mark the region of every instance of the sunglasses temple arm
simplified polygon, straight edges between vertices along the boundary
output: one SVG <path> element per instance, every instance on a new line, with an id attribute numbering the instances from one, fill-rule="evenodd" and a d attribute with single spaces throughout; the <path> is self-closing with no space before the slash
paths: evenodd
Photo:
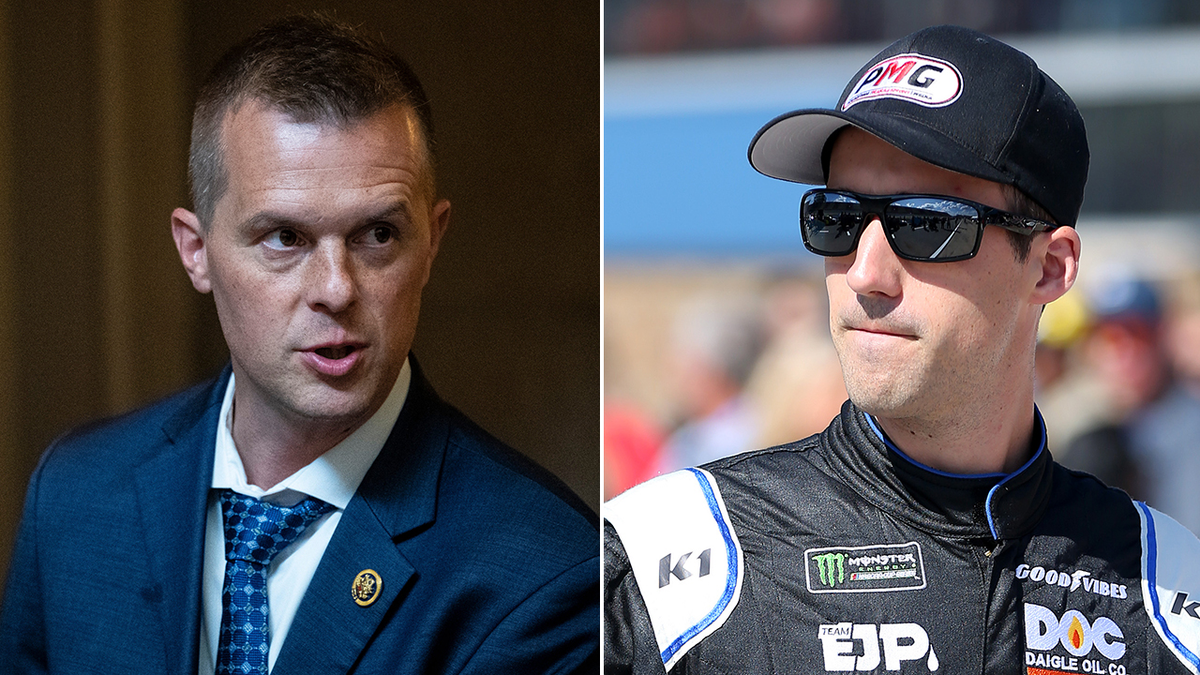
<path id="1" fill-rule="evenodd" d="M 985 215 L 985 224 L 997 226 L 1011 231 L 1030 236 L 1039 232 L 1051 231 L 1061 226 L 1036 219 L 997 210 Z"/>

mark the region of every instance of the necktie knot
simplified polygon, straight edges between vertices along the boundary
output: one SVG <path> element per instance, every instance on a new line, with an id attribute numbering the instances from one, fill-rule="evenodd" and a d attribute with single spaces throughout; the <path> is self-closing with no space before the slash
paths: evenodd
<path id="1" fill-rule="evenodd" d="M 225 489 L 221 495 L 225 540 L 225 556 L 228 561 L 240 560 L 265 566 L 270 564 L 276 555 L 295 542 L 307 527 L 332 510 L 333 506 L 315 498 L 310 497 L 291 507 L 279 506 Z"/>

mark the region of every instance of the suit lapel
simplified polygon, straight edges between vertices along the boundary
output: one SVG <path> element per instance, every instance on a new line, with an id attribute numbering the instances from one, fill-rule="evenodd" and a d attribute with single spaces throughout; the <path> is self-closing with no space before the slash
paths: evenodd
<path id="1" fill-rule="evenodd" d="M 195 673 L 197 668 L 202 574 L 207 497 L 211 484 L 217 417 L 228 376 L 228 369 L 210 388 L 198 390 L 163 427 L 162 446 L 145 462 L 135 469 L 135 481 L 141 522 L 151 574 L 161 594 L 159 623 L 166 649 L 169 673 Z"/>
<path id="2" fill-rule="evenodd" d="M 298 609 L 272 672 L 276 675 L 291 673 L 319 673 L 331 675 L 349 672 L 385 615 L 414 573 L 414 568 L 397 551 L 388 531 L 374 517 L 365 503 L 356 497 L 346 510 Z M 378 593 L 368 606 L 359 606 L 352 595 L 352 587 L 358 574 L 366 570 L 374 570 L 382 580 Z"/>
<path id="3" fill-rule="evenodd" d="M 273 675 L 317 672 L 329 675 L 349 672 L 393 605 L 403 601 L 404 591 L 416 570 L 395 545 L 408 533 L 422 528 L 435 519 L 437 490 L 448 433 L 446 421 L 435 413 L 437 398 L 411 355 L 413 375 L 407 400 L 389 438 L 346 509 L 298 609 L 273 670 Z M 351 589 L 357 576 L 364 570 L 375 570 L 383 583 L 370 605 L 362 606 L 355 602 Z"/>

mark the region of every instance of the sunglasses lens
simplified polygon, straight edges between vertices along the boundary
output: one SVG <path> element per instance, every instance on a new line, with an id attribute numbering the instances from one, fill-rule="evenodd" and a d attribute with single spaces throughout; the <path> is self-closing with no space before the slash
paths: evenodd
<path id="1" fill-rule="evenodd" d="M 805 195 L 801 203 L 800 226 L 805 244 L 813 251 L 819 254 L 829 256 L 839 256 L 846 255 L 853 251 L 863 219 L 863 209 L 861 203 L 852 196 L 829 192 L 818 192 Z"/>
<path id="2" fill-rule="evenodd" d="M 913 197 L 895 200 L 886 209 L 885 220 L 890 237 L 899 252 L 908 257 L 923 260 L 954 260 L 972 257 L 982 228 L 980 214 L 975 207 L 958 201 L 925 197 Z"/>

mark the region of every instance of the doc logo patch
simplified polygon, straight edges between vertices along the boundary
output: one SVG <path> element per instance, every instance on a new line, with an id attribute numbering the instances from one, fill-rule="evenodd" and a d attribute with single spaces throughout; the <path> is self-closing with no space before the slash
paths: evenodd
<path id="1" fill-rule="evenodd" d="M 890 57 L 870 68 L 851 90 L 841 108 L 842 112 L 863 101 L 879 99 L 895 99 L 907 101 L 930 108 L 944 107 L 956 101 L 962 92 L 963 85 L 961 73 L 952 63 L 912 53 Z"/>
<path id="2" fill-rule="evenodd" d="M 1103 616 L 1090 620 L 1081 612 L 1071 609 L 1064 612 L 1061 617 L 1049 608 L 1030 603 L 1024 603 L 1024 618 L 1027 674 L 1060 673 L 1110 673 L 1114 675 L 1125 675 L 1126 667 L 1118 663 L 1126 654 L 1125 637 L 1120 627 L 1110 618 Z"/>

